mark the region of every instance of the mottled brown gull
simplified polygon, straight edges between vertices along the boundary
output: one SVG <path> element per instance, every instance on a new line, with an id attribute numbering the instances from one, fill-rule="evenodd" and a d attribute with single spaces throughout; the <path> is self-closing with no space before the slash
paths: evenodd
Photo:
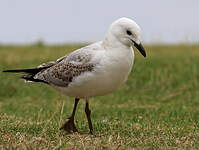
<path id="1" fill-rule="evenodd" d="M 118 88 L 122 84 L 126 81 L 131 71 L 133 65 L 134 59 L 134 53 L 133 46 L 135 46 L 145 58 L 146 54 L 141 42 L 140 35 L 140 28 L 133 20 L 126 18 L 120 18 L 111 24 L 107 33 L 104 40 L 95 43 L 79 49 L 69 54 L 58 59 L 58 60 L 42 64 L 36 68 L 31 69 L 13 70 L 6 70 L 3 72 L 24 72 L 25 74 L 20 76 L 27 81 L 36 82 L 40 82 L 54 87 L 62 92 L 68 96 L 75 98 L 75 103 L 71 117 L 69 119 L 60 129 L 63 129 L 70 133 L 78 131 L 74 124 L 74 120 L 76 108 L 78 103 L 81 98 L 86 100 L 85 110 L 89 125 L 90 133 L 93 134 L 93 128 L 90 115 L 92 114 L 89 108 L 89 100 L 91 97 L 100 96 L 110 93 Z"/>

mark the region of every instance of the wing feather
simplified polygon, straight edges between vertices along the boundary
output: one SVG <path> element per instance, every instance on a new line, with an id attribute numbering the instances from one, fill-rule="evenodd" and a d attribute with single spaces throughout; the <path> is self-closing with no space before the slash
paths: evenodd
<path id="1" fill-rule="evenodd" d="M 60 86 L 63 87 L 67 87 L 69 83 L 71 83 L 75 77 L 76 77 L 85 72 L 90 72 L 94 70 L 94 63 L 91 62 L 91 59 L 93 55 L 93 52 L 91 48 L 89 47 L 85 47 L 71 53 L 68 55 L 61 58 L 54 62 L 52 62 L 45 64 L 40 65 L 40 67 L 44 67 L 49 65 L 53 65 L 52 66 L 42 71 L 35 75 L 34 79 L 38 79 L 48 83 L 52 85 Z"/>

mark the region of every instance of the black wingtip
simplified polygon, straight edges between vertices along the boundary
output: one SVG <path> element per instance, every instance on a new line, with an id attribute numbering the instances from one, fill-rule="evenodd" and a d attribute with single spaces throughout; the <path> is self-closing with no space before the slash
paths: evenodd
<path id="1" fill-rule="evenodd" d="M 10 70 L 4 70 L 1 72 L 10 72 Z"/>
<path id="2" fill-rule="evenodd" d="M 20 70 L 4 70 L 1 72 L 10 72 L 14 73 L 23 72 Z"/>
<path id="3" fill-rule="evenodd" d="M 30 69 L 21 69 L 9 70 L 5 70 L 2 72 L 16 73 L 30 73 L 34 74 L 37 73 L 43 69 L 46 69 L 44 68 L 34 68 Z"/>

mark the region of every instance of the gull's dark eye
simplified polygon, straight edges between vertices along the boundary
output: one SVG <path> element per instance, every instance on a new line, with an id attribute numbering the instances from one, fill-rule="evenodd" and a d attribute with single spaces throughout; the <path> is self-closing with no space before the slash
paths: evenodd
<path id="1" fill-rule="evenodd" d="M 132 35 L 131 31 L 127 30 L 126 32 L 128 35 Z"/>

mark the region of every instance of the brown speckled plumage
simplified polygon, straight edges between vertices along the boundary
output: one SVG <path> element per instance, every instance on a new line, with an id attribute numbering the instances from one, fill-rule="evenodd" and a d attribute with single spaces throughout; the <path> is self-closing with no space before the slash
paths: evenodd
<path id="1" fill-rule="evenodd" d="M 73 81 L 75 77 L 76 77 L 85 72 L 90 72 L 94 70 L 94 65 L 90 63 L 89 63 L 91 59 L 91 53 L 86 53 L 88 52 L 84 49 L 80 49 L 80 50 L 74 52 L 68 55 L 61 58 L 54 62 L 45 63 L 39 66 L 38 68 L 46 67 L 50 67 L 37 73 L 34 77 L 36 79 L 38 79 L 44 81 L 49 84 L 55 85 L 56 86 L 67 87 L 69 83 Z M 82 52 L 83 50 L 83 54 Z"/>
<path id="2" fill-rule="evenodd" d="M 68 86 L 69 83 L 72 82 L 73 79 L 83 73 L 88 71 L 92 71 L 94 66 L 91 64 L 81 65 L 77 65 L 70 63 L 66 64 L 62 63 L 59 63 L 44 71 L 41 75 L 42 76 L 44 81 L 49 82 L 47 83 L 52 84 L 58 86 Z"/>

